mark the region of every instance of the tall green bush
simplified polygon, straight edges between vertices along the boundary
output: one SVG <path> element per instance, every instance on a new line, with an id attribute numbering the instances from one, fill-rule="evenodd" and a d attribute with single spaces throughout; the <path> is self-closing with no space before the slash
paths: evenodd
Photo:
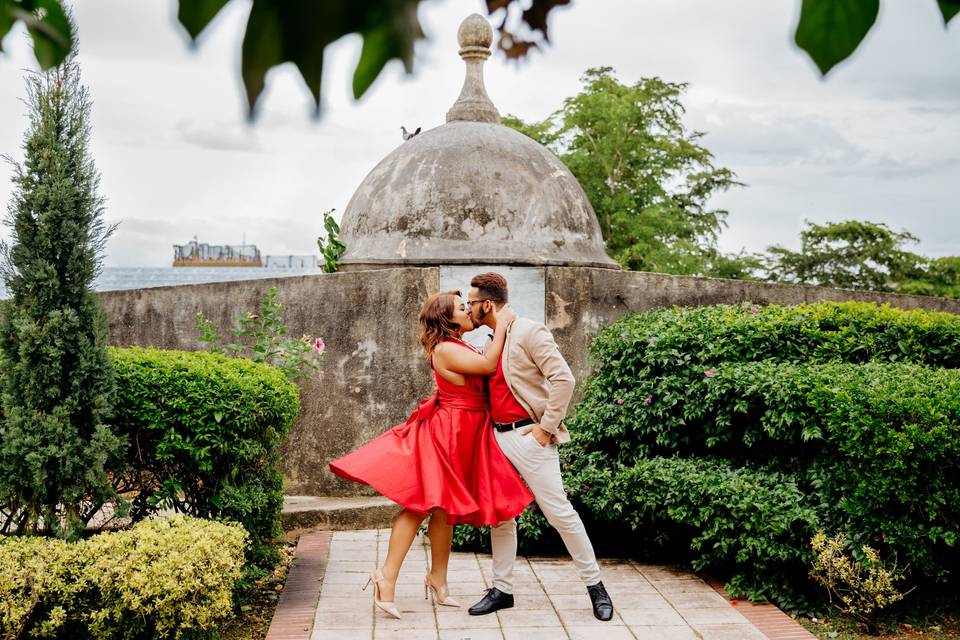
<path id="1" fill-rule="evenodd" d="M 662 310 L 629 316 L 600 332 L 590 350 L 597 366 L 594 374 L 583 383 L 583 396 L 569 425 L 581 445 L 603 452 L 627 464 L 638 456 L 669 455 L 695 445 L 702 437 L 690 414 L 696 408 L 686 401 L 690 393 L 707 383 L 717 365 L 770 359 L 779 362 L 909 362 L 935 367 L 960 368 L 960 317 L 951 314 L 918 310 L 908 311 L 862 302 L 826 302 L 799 306 L 721 305 L 701 308 Z"/>
<path id="2" fill-rule="evenodd" d="M 943 313 L 901 310 L 864 303 L 821 303 L 791 307 L 742 305 L 654 311 L 627 317 L 602 331 L 591 347 L 597 370 L 582 384 L 583 396 L 568 423 L 574 440 L 563 448 L 565 484 L 587 519 L 606 527 L 627 526 L 642 543 L 671 549 L 686 548 L 693 567 L 726 575 L 730 592 L 754 598 L 770 598 L 792 610 L 815 608 L 813 585 L 808 576 L 811 537 L 820 528 L 845 535 L 856 552 L 866 545 L 910 568 L 909 581 L 939 586 L 956 584 L 960 561 L 957 543 L 960 518 L 960 317 Z"/>
<path id="3" fill-rule="evenodd" d="M 299 410 L 298 388 L 278 370 L 266 365 L 204 352 L 185 352 L 138 348 L 110 349 L 116 368 L 118 391 L 115 419 L 131 442 L 122 489 L 136 493 L 130 514 L 138 521 L 162 506 L 202 518 L 226 518 L 240 522 L 252 537 L 246 559 L 254 565 L 273 566 L 279 553 L 269 542 L 281 533 L 282 477 L 279 467 L 279 446 Z"/>
<path id="4" fill-rule="evenodd" d="M 0 533 L 36 531 L 43 527 L 67 539 L 78 536 L 89 519 L 115 495 L 108 472 L 123 458 L 124 442 L 109 426 L 113 388 L 112 366 L 106 352 L 106 321 L 91 286 L 100 264 L 104 242 L 112 230 L 103 223 L 104 200 L 98 193 L 99 176 L 89 151 L 90 94 L 80 82 L 80 70 L 74 53 L 59 67 L 27 77 L 27 96 L 30 124 L 24 143 L 24 165 L 13 163 L 15 187 L 5 222 L 11 227 L 11 241 L 0 249 L 0 271 L 11 297 L 0 306 L 0 527 Z"/>

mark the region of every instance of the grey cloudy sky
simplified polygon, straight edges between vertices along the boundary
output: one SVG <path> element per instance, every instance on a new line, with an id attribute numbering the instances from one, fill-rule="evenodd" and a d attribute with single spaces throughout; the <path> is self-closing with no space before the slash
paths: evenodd
<path id="1" fill-rule="evenodd" d="M 914 250 L 930 255 L 960 254 L 960 128 L 960 18 L 946 31 L 934 0 L 883 0 L 879 21 L 855 55 L 823 81 L 808 58 L 791 43 L 801 0 L 576 0 L 551 14 L 552 46 L 517 65 L 495 55 L 486 65 L 487 90 L 500 111 L 529 119 L 543 119 L 579 88 L 579 76 L 590 66 L 611 65 L 625 83 L 647 75 L 690 84 L 686 99 L 688 127 L 708 132 L 703 143 L 748 186 L 717 197 L 714 204 L 730 210 L 729 227 L 720 238 L 721 249 L 758 251 L 773 243 L 795 246 L 804 219 L 820 222 L 854 218 L 883 222 L 921 238 Z M 94 98 L 92 147 L 108 202 L 108 219 L 122 223 L 108 246 L 107 266 L 165 266 L 172 261 L 172 245 L 197 237 L 212 243 L 255 242 L 267 255 L 314 253 L 324 210 L 343 211 L 354 189 L 375 164 L 401 142 L 399 125 L 437 127 L 459 92 L 463 76 L 454 33 L 463 16 L 483 9 L 480 0 L 426 0 L 419 15 L 429 38 L 417 48 L 416 74 L 407 77 L 398 61 L 391 64 L 359 103 L 351 99 L 350 80 L 362 44 L 358 36 L 347 37 L 327 48 L 323 84 L 323 118 L 312 120 L 309 94 L 290 65 L 271 72 L 256 126 L 245 123 L 238 56 L 250 1 L 234 0 L 209 28 L 195 51 L 176 22 L 174 0 L 84 0 L 76 3 L 82 71 Z M 0 151 L 19 159 L 25 126 L 22 69 L 34 65 L 26 36 L 19 29 L 6 37 L 0 63 Z M 10 168 L 0 164 L 0 205 L 11 199 Z"/>

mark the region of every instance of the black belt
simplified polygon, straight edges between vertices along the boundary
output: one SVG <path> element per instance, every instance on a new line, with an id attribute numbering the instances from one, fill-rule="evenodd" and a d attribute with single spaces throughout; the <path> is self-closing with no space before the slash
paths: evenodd
<path id="1" fill-rule="evenodd" d="M 506 432 L 526 426 L 535 424 L 535 420 L 528 418 L 520 420 L 510 423 L 498 423 L 494 422 L 493 425 L 496 431 L 501 432 Z"/>

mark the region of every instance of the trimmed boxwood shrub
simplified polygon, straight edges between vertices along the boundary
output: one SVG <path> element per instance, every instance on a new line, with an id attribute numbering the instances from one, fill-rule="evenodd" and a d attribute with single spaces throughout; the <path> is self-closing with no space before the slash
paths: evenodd
<path id="1" fill-rule="evenodd" d="M 197 517 L 230 519 L 241 523 L 253 538 L 246 558 L 252 565 L 273 566 L 279 553 L 269 542 L 281 533 L 282 477 L 278 467 L 280 443 L 299 411 L 298 388 L 273 367 L 211 353 L 171 351 L 140 348 L 115 348 L 110 350 L 116 367 L 117 391 L 114 422 L 129 441 L 128 466 L 120 489 L 138 492 L 132 503 L 132 518 L 137 521 L 160 507 L 171 507 Z"/>
<path id="2" fill-rule="evenodd" d="M 102 534 L 74 543 L 44 537 L 11 537 L 0 539 L 0 638 L 173 638 L 212 637 L 217 626 L 232 615 L 232 590 L 241 576 L 247 535 L 242 526 L 180 516 L 140 522 L 129 530 Z"/>
<path id="3" fill-rule="evenodd" d="M 635 458 L 695 451 L 701 434 L 691 421 L 692 405 L 686 402 L 689 393 L 713 374 L 710 369 L 722 364 L 767 360 L 782 362 L 909 362 L 935 367 L 960 368 L 960 317 L 951 314 L 918 310 L 907 311 L 868 303 L 847 302 L 841 303 L 826 302 L 806 305 L 765 307 L 722 305 L 701 308 L 662 310 L 629 316 L 600 332 L 590 349 L 597 366 L 594 374 L 583 383 L 583 397 L 568 425 L 582 444 L 628 463 Z"/>
<path id="4" fill-rule="evenodd" d="M 790 609 L 808 608 L 813 587 L 807 575 L 810 537 L 819 528 L 845 533 L 852 543 L 878 547 L 885 556 L 911 566 L 911 581 L 954 581 L 959 562 L 955 542 L 960 523 L 960 385 L 960 317 L 944 313 L 902 310 L 866 303 L 821 303 L 791 307 L 742 305 L 654 311 L 627 317 L 602 331 L 591 347 L 597 370 L 582 384 L 583 397 L 568 423 L 574 441 L 563 447 L 565 484 L 589 521 L 632 528 L 639 539 L 676 548 L 678 540 L 687 540 L 693 567 L 725 573 L 730 592 L 754 598 L 767 597 Z M 541 532 L 530 530 L 524 537 L 535 539 Z"/>

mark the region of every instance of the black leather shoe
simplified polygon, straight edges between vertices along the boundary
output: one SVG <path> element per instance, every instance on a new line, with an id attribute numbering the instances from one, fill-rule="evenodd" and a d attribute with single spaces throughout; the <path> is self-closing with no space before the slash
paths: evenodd
<path id="1" fill-rule="evenodd" d="M 514 595 L 505 593 L 494 587 L 488 590 L 482 599 L 468 610 L 468 614 L 476 616 L 489 614 L 501 609 L 512 608 L 514 605 Z"/>
<path id="2" fill-rule="evenodd" d="M 591 599 L 593 608 L 593 612 L 596 618 L 602 621 L 608 621 L 612 619 L 613 613 L 613 606 L 612 601 L 601 581 L 594 585 L 587 587 L 589 595 Z"/>

